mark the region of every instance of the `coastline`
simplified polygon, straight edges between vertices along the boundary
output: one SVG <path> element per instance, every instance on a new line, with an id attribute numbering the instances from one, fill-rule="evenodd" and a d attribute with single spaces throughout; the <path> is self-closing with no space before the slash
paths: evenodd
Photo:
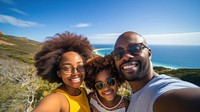
<path id="1" fill-rule="evenodd" d="M 200 46 L 191 46 L 183 45 L 179 46 L 175 45 L 149 45 L 152 51 L 152 55 L 151 59 L 153 66 L 162 66 L 168 68 L 177 69 L 181 68 L 192 69 L 200 69 L 200 59 L 199 61 L 200 53 Z M 108 54 L 113 51 L 114 46 L 112 45 L 114 44 L 93 44 L 96 54 L 103 56 Z"/>
<path id="2" fill-rule="evenodd" d="M 190 82 L 199 86 L 200 86 L 200 81 L 199 83 L 200 77 L 200 68 L 195 68 L 179 67 L 173 66 L 165 64 L 160 63 L 152 62 L 154 70 L 159 74 L 164 74 L 169 75 L 169 76 L 178 78 L 182 80 Z M 95 55 L 96 55 L 105 56 L 98 52 L 98 51 L 103 49 L 105 48 L 95 48 L 94 51 Z"/>
<path id="3" fill-rule="evenodd" d="M 161 64 L 163 63 L 152 62 L 154 68 L 155 67 L 162 67 L 172 69 L 180 69 L 185 67 L 180 67 L 171 65 Z M 106 55 L 99 52 L 102 50 L 108 50 L 111 48 L 96 48 L 93 50 L 94 54 L 102 56 L 104 56 Z M 193 69 L 191 68 L 185 68 L 188 69 Z"/>
<path id="4" fill-rule="evenodd" d="M 167 65 L 161 64 L 153 62 L 152 61 L 153 67 L 162 67 L 172 69 L 178 69 L 182 67 L 178 67 Z"/>
<path id="5" fill-rule="evenodd" d="M 100 55 L 101 56 L 105 56 L 101 54 L 97 51 L 102 49 L 100 48 L 95 49 L 93 50 L 94 54 Z"/>

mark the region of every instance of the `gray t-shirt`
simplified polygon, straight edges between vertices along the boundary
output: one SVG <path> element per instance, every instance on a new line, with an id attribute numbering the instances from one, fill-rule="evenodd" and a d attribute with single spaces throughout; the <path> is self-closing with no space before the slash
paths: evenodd
<path id="1" fill-rule="evenodd" d="M 177 89 L 188 88 L 199 88 L 199 87 L 191 83 L 184 81 L 181 80 L 176 78 L 173 78 L 169 76 L 163 74 L 155 77 L 150 81 L 140 90 L 136 92 L 131 94 L 131 99 L 127 112 L 153 112 L 153 106 L 155 101 L 159 96 L 168 91 Z"/>

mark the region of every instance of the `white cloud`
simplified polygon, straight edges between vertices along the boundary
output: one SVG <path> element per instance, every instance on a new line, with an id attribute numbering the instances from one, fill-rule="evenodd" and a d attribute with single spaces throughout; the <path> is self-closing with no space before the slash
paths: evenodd
<path id="1" fill-rule="evenodd" d="M 23 15 L 28 16 L 28 14 L 18 9 L 14 8 L 9 8 L 10 10 L 18 13 Z"/>
<path id="2" fill-rule="evenodd" d="M 109 33 L 107 34 L 97 34 L 89 35 L 88 38 L 91 42 L 93 44 L 114 44 L 114 43 L 119 35 L 121 34 L 117 33 Z"/>
<path id="3" fill-rule="evenodd" d="M 143 35 L 149 44 L 164 45 L 200 45 L 200 32 L 193 32 L 189 33 L 184 33 L 168 34 L 163 34 L 147 35 Z"/>
<path id="4" fill-rule="evenodd" d="M 93 24 L 87 23 L 80 23 L 73 26 L 79 28 L 89 27 Z"/>
<path id="5" fill-rule="evenodd" d="M 14 0 L 0 0 L 0 2 L 13 5 L 15 4 Z"/>
<path id="6" fill-rule="evenodd" d="M 0 23 L 6 23 L 10 24 L 14 26 L 23 27 L 42 27 L 46 25 L 41 24 L 36 22 L 28 21 L 21 20 L 11 16 L 5 15 L 0 14 Z"/>
<path id="7" fill-rule="evenodd" d="M 200 45 L 200 32 L 193 32 L 189 33 L 184 33 L 168 34 L 163 34 L 147 35 L 143 35 L 143 37 L 147 40 L 148 44 L 153 45 Z M 114 44 L 118 37 L 121 33 L 111 33 L 107 34 L 97 34 L 89 35 L 88 37 L 91 42 L 91 43 L 96 44 Z"/>

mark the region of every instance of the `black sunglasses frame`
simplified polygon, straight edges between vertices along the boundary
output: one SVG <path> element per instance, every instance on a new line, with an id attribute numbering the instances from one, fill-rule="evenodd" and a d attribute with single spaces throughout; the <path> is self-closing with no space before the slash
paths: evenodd
<path id="1" fill-rule="evenodd" d="M 135 44 L 129 44 L 127 48 L 127 52 L 128 52 L 132 55 L 136 55 L 140 53 L 142 49 L 143 51 L 144 48 L 151 49 L 149 48 L 145 45 L 142 43 L 137 43 Z M 126 53 L 124 49 L 122 48 L 119 48 L 115 49 L 115 50 L 111 52 L 111 54 L 115 60 L 120 60 L 125 54 Z M 133 46 L 134 48 L 135 49 L 132 48 Z"/>
<path id="2" fill-rule="evenodd" d="M 116 82 L 115 79 L 116 78 L 110 78 L 112 77 L 108 78 L 105 82 L 97 82 L 95 85 L 95 87 L 97 90 L 101 90 L 105 87 L 105 83 L 110 86 L 114 86 Z"/>

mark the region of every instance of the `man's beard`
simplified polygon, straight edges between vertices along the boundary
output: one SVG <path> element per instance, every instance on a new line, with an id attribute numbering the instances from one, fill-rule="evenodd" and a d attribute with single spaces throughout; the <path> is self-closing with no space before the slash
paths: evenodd
<path id="1" fill-rule="evenodd" d="M 135 72 L 137 73 L 131 74 L 132 73 L 128 74 L 126 73 L 125 75 L 122 71 L 122 69 L 120 66 L 120 74 L 122 77 L 123 78 L 127 81 L 129 81 L 129 82 L 142 80 L 146 76 L 148 72 L 145 71 L 148 70 L 149 70 L 150 66 L 149 68 L 150 63 L 149 62 L 145 62 L 141 63 L 143 62 L 137 60 L 138 64 L 139 62 L 139 66 L 137 71 Z M 133 61 L 137 61 L 136 60 L 130 59 L 122 63 L 122 66 L 125 62 L 126 63 Z"/>
<path id="2" fill-rule="evenodd" d="M 143 79 L 142 74 L 140 73 L 136 73 L 136 75 L 135 76 L 131 74 L 127 75 L 124 75 L 122 71 L 121 70 L 120 68 L 120 73 L 122 77 L 123 78 L 127 81 L 137 81 Z M 140 74 L 142 75 L 139 75 Z"/>

